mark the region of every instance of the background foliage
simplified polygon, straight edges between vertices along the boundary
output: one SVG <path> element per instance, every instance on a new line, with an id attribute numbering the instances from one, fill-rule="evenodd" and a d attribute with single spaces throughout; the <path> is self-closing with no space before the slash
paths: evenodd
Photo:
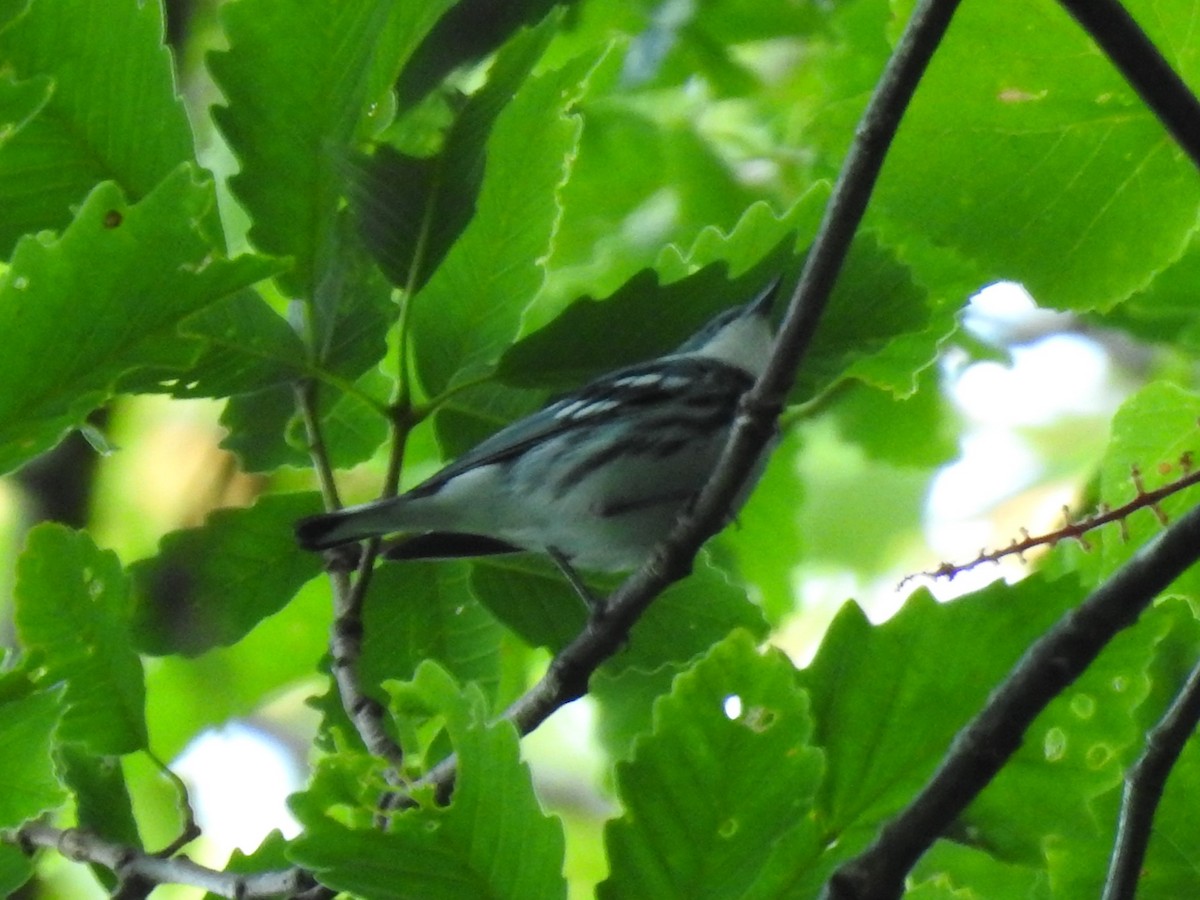
<path id="1" fill-rule="evenodd" d="M 407 484 L 547 396 L 613 366 L 662 352 L 774 271 L 797 272 L 855 125 L 909 7 L 903 0 L 511 3 L 438 2 L 243 0 L 173 12 L 173 50 L 165 49 L 159 4 L 132 0 L 0 1 L 0 334 L 0 469 L 8 473 L 11 645 L 0 681 L 0 829 L 41 817 L 155 850 L 180 830 L 179 795 L 156 769 L 209 727 L 311 697 L 299 740 L 312 775 L 291 800 L 298 836 L 273 835 L 230 866 L 244 872 L 300 865 L 330 887 L 364 897 L 808 897 L 919 789 L 962 726 L 1035 637 L 1115 570 L 1161 527 L 1148 514 L 1093 537 L 1094 553 L 1064 545 L 1029 567 L 1027 577 L 938 604 L 918 586 L 891 619 L 874 622 L 851 600 L 830 621 L 807 619 L 798 586 L 837 567 L 862 585 L 889 569 L 919 527 L 921 494 L 955 454 L 964 424 L 945 400 L 942 358 L 1003 356 L 960 327 L 971 294 L 1000 279 L 1024 283 L 1041 307 L 1073 314 L 1055 326 L 1135 347 L 1137 389 L 1112 420 L 1085 499 L 1117 505 L 1132 496 L 1131 463 L 1155 487 L 1197 446 L 1195 232 L 1200 183 L 1191 164 L 1074 22 L 1049 1 L 965 2 L 905 119 L 831 305 L 791 394 L 787 436 L 741 520 L 708 545 L 692 576 L 663 595 L 591 683 L 599 779 L 563 798 L 529 769 L 513 727 L 493 720 L 582 626 L 585 614 L 547 563 L 523 558 L 382 567 L 364 609 L 363 683 L 394 716 L 413 776 L 455 750 L 461 773 L 449 807 L 427 801 L 378 830 L 372 812 L 385 783 L 326 678 L 330 603 L 321 560 L 294 548 L 291 523 L 322 506 L 296 385 L 312 385 L 313 417 L 344 502 L 377 496 L 402 453 Z M 1122 776 L 1200 648 L 1191 572 L 1038 719 L 1015 759 L 912 873 L 912 897 L 1096 897 L 1111 845 Z M 1194 740 L 1170 779 L 1145 868 L 1142 897 L 1195 895 L 1200 843 L 1191 822 L 1200 768 Z M 1198 77 L 1194 0 L 1131 0 L 1127 5 L 1187 81 Z M 29 860 L 12 840 L 0 845 L 0 888 L 77 896 L 113 875 L 68 874 L 53 852 Z M 80 471 L 79 521 L 41 524 L 45 468 L 55 484 Z M 199 408 L 180 444 L 164 442 L 160 422 Z M 220 416 L 222 452 L 194 433 L 209 413 Z M 801 631 L 820 639 L 811 661 L 790 640 Z M 63 457 L 79 432 L 93 445 Z"/>

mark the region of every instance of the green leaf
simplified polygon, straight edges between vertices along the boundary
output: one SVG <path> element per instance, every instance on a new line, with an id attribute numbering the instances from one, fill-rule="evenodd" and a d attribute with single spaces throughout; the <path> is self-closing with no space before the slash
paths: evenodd
<path id="1" fill-rule="evenodd" d="M 830 626 L 812 664 L 801 673 L 801 684 L 809 690 L 817 731 L 815 743 L 827 752 L 828 772 L 820 803 L 829 833 L 839 835 L 843 852 L 852 852 L 855 844 L 872 834 L 878 824 L 899 810 L 925 781 L 957 733 L 1030 643 L 1079 598 L 1079 589 L 1066 579 L 1048 583 L 1034 575 L 1015 585 L 996 585 L 946 604 L 938 604 L 922 591 L 913 595 L 898 614 L 880 626 L 871 626 L 856 606 L 846 605 Z"/>
<path id="2" fill-rule="evenodd" d="M 566 886 L 561 873 L 564 848 L 561 824 L 541 811 L 533 791 L 528 767 L 520 760 L 518 737 L 509 722 L 489 723 L 489 707 L 477 686 L 461 690 L 444 670 L 431 663 L 421 664 L 412 683 L 395 688 L 397 700 L 406 707 L 418 706 L 443 717 L 458 759 L 458 777 L 450 805 L 411 808 L 394 817 L 388 834 L 368 826 L 358 830 L 329 816 L 346 798 L 318 784 L 293 804 L 306 829 L 292 845 L 288 856 L 295 862 L 313 871 L 322 883 L 366 900 L 409 898 L 424 900 L 458 900 L 461 896 L 524 899 L 566 897 Z M 358 765 L 348 756 L 349 772 Z"/>
<path id="3" fill-rule="evenodd" d="M 289 863 L 287 857 L 288 842 L 277 829 L 268 834 L 253 852 L 245 853 L 235 848 L 224 867 L 224 871 L 247 875 L 266 871 L 287 869 Z M 219 894 L 207 893 L 203 900 L 219 900 Z"/>
<path id="4" fill-rule="evenodd" d="M 6 211 L 0 223 L 0 256 L 7 256 L 19 236 L 43 229 L 63 229 L 71 219 L 71 208 L 100 182 L 113 181 L 135 202 L 145 197 L 181 163 L 192 159 L 192 138 L 185 112 L 176 94 L 170 55 L 162 43 L 163 30 L 160 4 L 121 0 L 96 4 L 89 0 L 29 3 L 28 12 L 0 34 L 0 56 L 19 79 L 53 80 L 53 90 L 40 114 L 0 146 L 0 206 Z"/>
<path id="5" fill-rule="evenodd" d="M 139 602 L 134 616 L 136 643 L 142 652 L 157 655 L 172 653 L 191 655 L 241 640 L 261 620 L 279 611 L 307 581 L 319 574 L 323 565 L 320 555 L 302 552 L 296 547 L 292 528 L 300 517 L 320 511 L 319 497 L 313 493 L 265 495 L 253 507 L 217 510 L 201 527 L 174 532 L 162 540 L 158 555 L 129 566 Z"/>
<path id="6" fill-rule="evenodd" d="M 0 280 L 0 332 L 21 337 L 10 346 L 0 367 L 0 471 L 8 471 L 50 446 L 111 395 L 120 378 L 128 389 L 160 389 L 168 369 L 188 366 L 198 346 L 175 337 L 176 326 L 186 317 L 271 273 L 272 263 L 253 257 L 221 259 L 197 229 L 199 220 L 210 212 L 214 198 L 211 183 L 194 181 L 192 168 L 184 165 L 137 205 L 127 205 L 116 186 L 106 183 L 93 190 L 70 227 L 59 239 L 27 238 L 20 241 L 8 272 Z"/>
<path id="7" fill-rule="evenodd" d="M 43 670 L 42 684 L 65 684 L 63 717 L 57 734 L 60 740 L 82 743 L 95 754 L 119 756 L 148 746 L 145 718 L 145 690 L 141 661 L 131 647 L 129 583 L 114 552 L 99 550 L 88 535 L 56 524 L 42 524 L 31 531 L 17 567 L 15 623 L 20 640 Z"/>
<path id="8" fill-rule="evenodd" d="M 1106 309 L 1143 287 L 1156 273 L 1181 255 L 1196 227 L 1195 209 L 1200 198 L 1194 167 L 1082 29 L 1057 6 L 1024 1 L 965 7 L 935 56 L 891 149 L 874 201 L 889 218 L 985 265 L 987 280 L 1005 278 L 1022 282 L 1042 304 L 1062 309 Z M 1200 56 L 1190 44 L 1174 38 L 1196 13 L 1191 0 L 1129 3 L 1131 14 L 1145 25 L 1186 80 L 1200 73 Z M 987 65 L 979 64 L 982 47 L 987 47 Z"/>
<path id="9" fill-rule="evenodd" d="M 669 352 L 721 311 L 748 301 L 791 262 L 790 239 L 784 238 L 753 268 L 731 281 L 724 261 L 713 263 L 680 281 L 662 285 L 653 269 L 641 271 L 603 301 L 584 299 L 576 302 L 550 323 L 507 349 L 496 372 L 504 382 L 523 387 L 537 386 L 559 389 L 576 387 L 599 374 Z"/>
<path id="10" fill-rule="evenodd" d="M 768 628 L 759 608 L 748 600 L 744 591 L 733 585 L 725 574 L 702 557 L 697 560 L 692 575 L 667 589 L 634 626 L 626 646 L 604 666 L 611 674 L 631 667 L 650 671 L 672 661 L 687 661 L 702 653 L 735 628 L 743 628 L 763 638 Z M 475 593 L 493 614 L 529 644 L 558 651 L 577 636 L 586 624 L 586 609 L 560 572 L 549 562 L 524 554 L 475 562 L 471 584 Z M 604 597 L 621 583 L 620 577 L 591 576 L 588 580 L 597 596 Z"/>
<path id="11" fill-rule="evenodd" d="M 478 684 L 491 701 L 495 699 L 500 680 L 502 628 L 473 595 L 467 580 L 471 568 L 464 563 L 414 561 L 382 565 L 373 575 L 371 592 L 363 613 L 364 648 L 359 663 L 360 678 L 368 688 L 380 685 L 385 681 L 412 679 L 421 660 L 434 660 L 460 682 Z"/>
<path id="12" fill-rule="evenodd" d="M 19 848 L 13 845 L 5 844 L 0 844 L 0 891 L 7 896 L 17 896 L 17 890 L 28 881 L 33 874 L 33 867 L 30 858 Z"/>
<path id="13" fill-rule="evenodd" d="M 587 121 L 569 182 L 563 191 L 563 220 L 555 239 L 550 264 L 556 288 L 570 297 L 581 295 L 606 296 L 640 270 L 654 265 L 665 244 L 692 242 L 705 228 L 732 229 L 758 195 L 749 191 L 712 143 L 699 133 L 694 118 L 686 115 L 663 116 L 657 121 L 644 109 L 593 93 L 582 101 Z"/>
<path id="14" fill-rule="evenodd" d="M 595 52 L 560 69 L 529 78 L 497 117 L 487 144 L 487 161 L 474 217 L 430 281 L 413 300 L 412 323 L 414 357 L 423 387 L 433 396 L 454 384 L 470 380 L 495 362 L 516 333 L 521 312 L 541 287 L 545 276 L 545 260 L 561 210 L 558 193 L 569 174 L 581 126 L 573 107 L 603 57 Z"/>
<path id="15" fill-rule="evenodd" d="M 397 82 L 397 92 L 403 104 L 410 104 L 430 91 L 452 70 L 489 53 L 504 43 L 512 32 L 545 16 L 555 4 L 554 0 L 525 0 L 519 3 L 495 5 L 488 0 L 461 0 L 447 10 L 437 24 L 426 36 L 404 67 Z"/>
<path id="16" fill-rule="evenodd" d="M 0 828 L 16 827 L 46 811 L 56 808 L 67 799 L 67 793 L 57 775 L 51 754 L 55 730 L 63 712 L 62 691 L 49 690 L 0 703 Z"/>
<path id="17" fill-rule="evenodd" d="M 22 128 L 40 112 L 52 96 L 54 84 L 53 80 L 45 76 L 41 76 L 19 81 L 14 78 L 11 72 L 0 73 L 0 124 L 0 167 L 4 165 L 3 149 Z"/>
<path id="18" fill-rule="evenodd" d="M 1196 430 L 1200 413 L 1200 397 L 1176 385 L 1155 380 L 1125 401 L 1112 419 L 1110 442 L 1099 467 L 1098 499 L 1109 508 L 1116 508 L 1135 499 L 1138 490 L 1132 474 L 1136 466 L 1144 489 L 1155 490 L 1189 473 L 1200 456 L 1200 431 Z M 1057 551 L 1060 563 L 1069 564 L 1096 585 L 1111 575 L 1164 527 L 1154 512 L 1144 508 L 1126 517 L 1121 525 L 1111 524 L 1086 535 L 1090 553 L 1085 553 L 1072 543 Z M 1195 504 L 1197 492 L 1195 486 L 1159 502 L 1161 513 L 1169 518 L 1177 517 Z M 1170 590 L 1200 597 L 1200 573 L 1193 568 L 1180 576 Z"/>
<path id="19" fill-rule="evenodd" d="M 780 650 L 759 653 L 749 635 L 738 630 L 676 681 L 670 694 L 656 702 L 654 732 L 636 743 L 633 761 L 617 765 L 617 788 L 626 813 L 605 828 L 611 874 L 597 892 L 601 898 L 689 898 L 742 896 L 742 890 L 764 863 L 776 838 L 793 827 L 805 828 L 822 775 L 822 754 L 810 745 L 813 727 L 806 696 L 796 688 L 795 670 Z M 764 789 L 763 773 L 769 773 L 769 789 Z"/>
<path id="20" fill-rule="evenodd" d="M 234 193 L 254 218 L 249 237 L 262 250 L 293 258 L 294 269 L 281 281 L 287 291 L 311 299 L 324 273 L 342 182 L 338 169 L 340 155 L 351 146 L 371 104 L 383 100 L 383 87 L 392 81 L 404 61 L 450 3 L 395 4 L 378 0 L 356 0 L 331 8 L 319 3 L 296 4 L 287 0 L 244 0 L 223 6 L 221 12 L 230 50 L 209 56 L 209 67 L 229 105 L 215 109 L 213 116 L 240 161 L 241 171 L 231 181 Z"/>
<path id="21" fill-rule="evenodd" d="M 62 766 L 62 776 L 74 799 L 78 826 L 130 847 L 141 848 L 142 843 L 123 769 L 119 758 L 111 756 L 98 756 L 82 751 L 78 745 L 65 744 L 58 749 L 58 757 Z"/>
<path id="22" fill-rule="evenodd" d="M 536 28 L 526 30 L 510 41 L 492 64 L 487 83 L 467 100 L 447 133 L 440 153 L 423 159 L 405 155 L 387 145 L 379 146 L 372 157 L 357 157 L 350 159 L 348 193 L 365 243 L 393 284 L 414 292 L 420 291 L 472 218 L 483 175 L 486 142 L 496 117 L 524 82 L 552 37 L 561 16 L 552 15 Z"/>
<path id="23" fill-rule="evenodd" d="M 181 322 L 180 334 L 202 340 L 206 349 L 191 371 L 195 378 L 173 390 L 175 396 L 194 397 L 205 396 L 222 397 L 261 389 L 268 385 L 298 380 L 305 372 L 306 354 L 302 343 L 292 327 L 257 294 L 247 289 L 211 306 Z"/>

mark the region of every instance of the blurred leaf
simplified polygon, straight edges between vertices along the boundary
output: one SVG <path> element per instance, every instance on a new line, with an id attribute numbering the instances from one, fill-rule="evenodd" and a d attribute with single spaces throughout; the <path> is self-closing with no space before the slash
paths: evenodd
<path id="1" fill-rule="evenodd" d="M 114 552 L 99 550 L 88 535 L 56 524 L 42 524 L 31 531 L 17 567 L 15 625 L 23 646 L 36 657 L 45 675 L 39 680 L 46 685 L 64 684 L 64 709 L 57 738 L 81 744 L 97 755 L 121 755 L 148 746 L 145 718 L 145 690 L 141 661 L 130 645 L 130 601 L 128 581 Z"/>
<path id="2" fill-rule="evenodd" d="M 461 0 L 449 8 L 412 54 L 402 71 L 396 85 L 401 102 L 407 105 L 413 103 L 432 89 L 455 68 L 476 60 L 504 44 L 511 34 L 522 26 L 530 26 L 557 5 L 567 5 L 574 0 L 522 0 L 518 2 L 498 2 L 494 0 Z"/>
<path id="3" fill-rule="evenodd" d="M 382 90 L 447 7 L 449 0 L 417 4 L 396 4 L 374 0 L 355 0 L 330 9 L 321 4 L 297 5 L 286 0 L 244 0 L 221 8 L 230 50 L 209 56 L 209 67 L 228 104 L 212 113 L 242 166 L 231 182 L 234 193 L 254 218 L 249 237 L 263 250 L 294 259 L 294 270 L 280 281 L 288 292 L 311 298 L 324 273 L 341 185 L 337 167 L 339 154 L 351 145 L 370 104 L 383 99 Z"/>
<path id="4" fill-rule="evenodd" d="M 267 698 L 277 698 L 297 688 L 311 692 L 321 677 L 317 664 L 328 652 L 332 613 L 328 586 L 314 578 L 281 611 L 264 619 L 234 645 L 214 648 L 194 658 L 172 655 L 157 658 L 147 672 L 147 719 L 154 738 L 154 750 L 164 758 L 172 758 L 208 728 L 220 728 L 232 719 L 256 716 Z"/>
<path id="5" fill-rule="evenodd" d="M 191 655 L 239 640 L 262 619 L 279 611 L 304 583 L 316 576 L 324 566 L 320 555 L 299 551 L 292 534 L 295 522 L 303 516 L 320 511 L 319 497 L 314 493 L 265 495 L 253 507 L 217 510 L 202 527 L 173 532 L 161 541 L 159 555 L 133 564 L 129 568 L 139 600 L 134 616 L 136 644 L 141 652 L 156 655 L 175 653 Z"/>
<path id="6" fill-rule="evenodd" d="M 568 184 L 563 188 L 563 218 L 554 242 L 550 265 L 556 288 L 574 295 L 607 296 L 641 269 L 653 266 L 666 244 L 691 242 L 706 228 L 733 229 L 757 196 L 742 184 L 711 142 L 700 135 L 692 117 L 682 116 L 669 121 L 656 121 L 645 110 L 607 102 L 605 97 L 586 96 L 582 103 L 587 122 Z"/>
<path id="7" fill-rule="evenodd" d="M 32 860 L 19 848 L 13 845 L 5 844 L 0 844 L 0 891 L 7 896 L 16 896 L 18 888 L 25 884 L 33 874 Z"/>
<path id="8" fill-rule="evenodd" d="M 0 133 L 0 152 L 19 133 L 21 129 L 43 109 L 53 94 L 54 82 L 47 76 L 38 76 L 24 80 L 16 80 L 11 72 L 0 73 L 0 121 L 4 122 L 6 127 Z M 0 154 L 0 173 L 5 161 L 4 156 Z"/>
<path id="9" fill-rule="evenodd" d="M 134 202 L 144 199 L 181 163 L 192 159 L 192 137 L 184 109 L 176 94 L 171 58 L 162 41 L 162 13 L 159 4 L 117 0 L 97 4 L 91 0 L 29 3 L 27 13 L 0 33 L 0 56 L 15 77 L 45 86 L 50 79 L 54 85 L 41 112 L 0 146 L 0 205 L 6 212 L 0 220 L 0 257 L 7 257 L 19 236 L 45 229 L 62 230 L 71 220 L 71 211 L 99 182 L 112 181 Z"/>
<path id="10" fill-rule="evenodd" d="M 520 760 L 518 738 L 509 722 L 488 723 L 490 712 L 480 689 L 469 685 L 463 690 L 441 669 L 428 661 L 420 666 L 412 683 L 395 687 L 398 703 L 418 705 L 443 716 L 458 759 L 458 777 L 450 806 L 409 808 L 393 818 L 390 832 L 354 828 L 330 817 L 331 806 L 341 806 L 345 798 L 312 790 L 298 797 L 293 808 L 305 827 L 304 834 L 291 845 L 289 858 L 315 872 L 322 883 L 365 899 L 408 898 L 457 900 L 466 896 L 501 898 L 565 898 L 566 886 L 561 874 L 564 847 L 561 823 L 543 814 L 533 792 L 528 768 Z"/>
<path id="11" fill-rule="evenodd" d="M 13 828 L 63 803 L 68 797 L 56 771 L 51 754 L 54 733 L 63 711 L 61 690 L 49 690 L 0 703 L 0 827 Z"/>
<path id="12" fill-rule="evenodd" d="M 373 156 L 354 156 L 348 161 L 348 194 L 365 243 L 393 284 L 414 292 L 420 291 L 472 218 L 484 171 L 485 146 L 495 118 L 522 85 L 553 35 L 560 17 L 552 15 L 537 27 L 520 33 L 502 50 L 491 67 L 487 83 L 466 101 L 450 128 L 439 153 L 430 159 L 407 156 L 385 144 L 378 147 Z M 466 7 L 461 3 L 454 13 Z"/>
<path id="13" fill-rule="evenodd" d="M 917 388 L 910 396 L 900 397 L 860 382 L 851 382 L 841 394 L 831 412 L 843 437 L 862 448 L 871 459 L 900 466 L 934 469 L 958 457 L 958 446 L 948 401 L 944 394 L 937 369 L 932 367 L 917 373 L 915 380 Z"/>
<path id="14" fill-rule="evenodd" d="M 197 229 L 197 221 L 209 211 L 214 198 L 210 183 L 194 181 L 191 167 L 179 168 L 138 205 L 128 205 L 111 182 L 95 189 L 61 239 L 25 238 L 18 246 L 9 270 L 0 281 L 0 331 L 22 338 L 11 344 L 0 368 L 0 471 L 7 471 L 46 449 L 109 397 L 120 377 L 126 389 L 154 389 L 157 378 L 140 384 L 128 373 L 149 366 L 159 376 L 163 366 L 182 367 L 190 363 L 198 346 L 174 337 L 177 324 L 189 315 L 270 274 L 274 264 L 248 255 L 233 260 L 214 258 L 214 250 Z"/>
<path id="15" fill-rule="evenodd" d="M 736 896 L 762 867 L 777 836 L 795 827 L 816 835 L 808 819 L 822 774 L 822 753 L 809 745 L 813 727 L 806 697 L 795 688 L 795 669 L 777 649 L 760 655 L 748 633 L 736 631 L 675 681 L 671 693 L 656 703 L 654 731 L 637 742 L 632 761 L 617 765 L 617 787 L 626 813 L 605 828 L 611 874 L 597 892 L 601 898 L 630 898 L 640 896 L 693 898 Z M 770 772 L 771 790 L 762 790 L 763 772 Z"/>
<path id="16" fill-rule="evenodd" d="M 725 529 L 710 552 L 720 561 L 727 552 L 734 559 L 731 567 L 748 583 L 759 590 L 764 614 L 772 625 L 778 625 L 783 618 L 794 611 L 797 603 L 793 579 L 796 568 L 805 558 L 809 542 L 801 526 L 806 491 L 797 463 L 803 449 L 798 430 L 792 429 L 786 433 L 774 451 L 761 479 L 731 527 Z"/>

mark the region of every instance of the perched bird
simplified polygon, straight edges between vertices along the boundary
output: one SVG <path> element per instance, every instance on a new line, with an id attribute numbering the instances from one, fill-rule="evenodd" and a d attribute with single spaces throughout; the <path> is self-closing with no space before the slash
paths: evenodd
<path id="1" fill-rule="evenodd" d="M 363 539 L 397 533 L 409 535 L 386 554 L 390 558 L 439 558 L 477 556 L 525 550 L 549 554 L 579 589 L 573 570 L 628 571 L 640 565 L 704 487 L 728 438 L 740 399 L 764 368 L 774 340 L 769 313 L 779 285 L 778 277 L 750 302 L 720 314 L 670 354 L 605 374 L 497 432 L 420 484 L 401 495 L 302 519 L 296 526 L 297 541 L 305 549 L 320 550 Z M 733 509 L 741 506 L 765 464 L 765 450 Z"/>

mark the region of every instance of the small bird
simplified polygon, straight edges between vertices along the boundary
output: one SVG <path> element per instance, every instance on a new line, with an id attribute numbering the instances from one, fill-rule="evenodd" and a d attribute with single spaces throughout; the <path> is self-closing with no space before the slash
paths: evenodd
<path id="1" fill-rule="evenodd" d="M 639 566 L 691 504 L 708 479 L 727 440 L 741 398 L 764 368 L 775 338 L 769 314 L 781 280 L 777 277 L 749 303 L 721 313 L 670 354 L 605 374 L 497 432 L 417 486 L 397 496 L 302 519 L 295 528 L 299 545 L 307 550 L 321 550 L 372 537 L 406 533 L 385 555 L 389 558 L 452 558 L 524 551 L 546 553 L 558 564 L 578 591 L 581 584 L 572 570 L 629 571 Z M 763 452 L 732 511 L 741 506 L 765 464 L 769 448 Z"/>

